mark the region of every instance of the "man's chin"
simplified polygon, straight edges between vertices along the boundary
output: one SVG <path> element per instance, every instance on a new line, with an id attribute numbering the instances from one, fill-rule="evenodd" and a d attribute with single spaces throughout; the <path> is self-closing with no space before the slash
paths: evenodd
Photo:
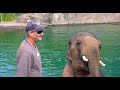
<path id="1" fill-rule="evenodd" d="M 43 39 L 41 38 L 37 39 L 40 41 Z"/>

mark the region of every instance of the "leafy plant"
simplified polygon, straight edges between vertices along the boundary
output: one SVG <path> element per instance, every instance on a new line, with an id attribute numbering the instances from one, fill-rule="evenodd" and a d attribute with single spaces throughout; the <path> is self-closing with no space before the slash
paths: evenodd
<path id="1" fill-rule="evenodd" d="M 18 15 L 19 17 L 20 13 L 0 13 L 0 22 L 1 22 L 5 21 L 3 22 L 15 20 L 17 17 Z"/>

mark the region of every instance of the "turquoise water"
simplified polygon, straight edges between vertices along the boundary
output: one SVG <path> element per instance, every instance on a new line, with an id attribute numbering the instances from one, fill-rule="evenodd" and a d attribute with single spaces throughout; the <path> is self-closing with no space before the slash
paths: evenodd
<path id="1" fill-rule="evenodd" d="M 62 72 L 65 64 L 67 60 L 66 59 L 66 53 L 68 40 L 69 40 L 71 36 L 77 32 L 82 31 L 90 32 L 94 33 L 101 42 L 102 42 L 101 55 L 102 60 L 106 65 L 105 67 L 101 67 L 101 69 L 107 78 L 108 77 L 120 77 L 120 41 L 119 43 L 120 37 L 120 25 L 101 24 L 98 24 L 94 25 L 87 25 L 71 26 L 67 26 L 53 27 L 49 26 L 44 32 L 44 35 L 43 40 L 37 43 L 39 51 L 40 51 L 42 59 L 43 73 L 43 77 L 61 77 Z M 15 77 L 16 75 L 16 53 L 19 46 L 21 42 L 25 37 L 25 35 L 24 30 L 10 30 L 12 31 L 6 30 L 1 30 L 0 33 L 0 77 Z"/>

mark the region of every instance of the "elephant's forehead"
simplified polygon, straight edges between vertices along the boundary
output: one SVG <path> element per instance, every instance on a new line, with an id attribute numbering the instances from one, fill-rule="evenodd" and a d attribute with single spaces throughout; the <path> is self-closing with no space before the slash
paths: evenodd
<path id="1" fill-rule="evenodd" d="M 89 44 L 87 45 L 91 44 L 95 44 L 93 45 L 98 44 L 98 40 L 95 38 L 91 36 L 75 36 L 77 37 L 73 37 L 71 41 L 73 41 L 70 43 L 74 44 L 78 42 L 81 42 L 83 44 Z"/>
<path id="2" fill-rule="evenodd" d="M 91 44 L 96 45 L 97 44 L 98 45 L 99 44 L 97 39 L 94 38 L 89 36 L 87 36 L 83 38 L 82 42 L 88 44 L 88 45 Z"/>
<path id="3" fill-rule="evenodd" d="M 82 41 L 84 40 L 87 41 L 97 41 L 97 39 L 91 36 L 74 36 L 72 39 L 72 41 L 80 41 L 78 40 Z"/>
<path id="4" fill-rule="evenodd" d="M 82 39 L 86 36 L 81 36 L 77 35 L 73 37 L 72 40 L 73 41 L 83 40 Z"/>

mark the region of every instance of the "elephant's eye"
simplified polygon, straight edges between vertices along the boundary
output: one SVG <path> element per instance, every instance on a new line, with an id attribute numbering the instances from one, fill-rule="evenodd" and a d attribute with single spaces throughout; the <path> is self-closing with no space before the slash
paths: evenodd
<path id="1" fill-rule="evenodd" d="M 80 46 L 80 44 L 82 43 L 78 42 L 77 41 L 76 46 Z"/>

